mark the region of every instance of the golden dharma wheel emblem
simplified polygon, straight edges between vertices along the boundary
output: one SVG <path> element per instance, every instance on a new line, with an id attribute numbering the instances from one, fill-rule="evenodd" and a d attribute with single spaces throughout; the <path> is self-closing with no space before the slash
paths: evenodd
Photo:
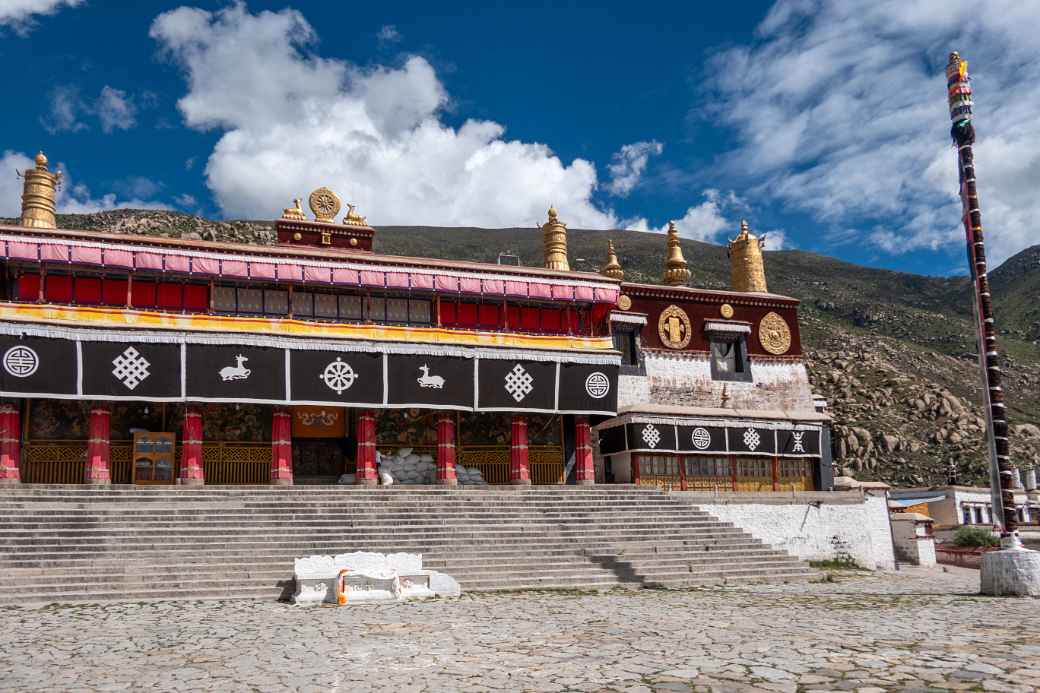
<path id="1" fill-rule="evenodd" d="M 734 310 L 732 306 L 728 303 L 724 303 L 720 308 L 720 313 L 723 318 L 728 319 L 732 318 L 734 314 Z"/>
<path id="2" fill-rule="evenodd" d="M 672 349 L 682 349 L 689 345 L 692 337 L 692 326 L 687 313 L 676 305 L 670 305 L 661 313 L 658 323 L 658 330 L 661 341 L 666 346 Z"/>
<path id="3" fill-rule="evenodd" d="M 331 222 L 338 214 L 341 208 L 341 202 L 339 197 L 332 191 L 325 187 L 320 187 L 311 193 L 308 199 L 309 206 L 317 221 L 322 222 Z"/>
<path id="4" fill-rule="evenodd" d="M 792 339 L 790 328 L 782 316 L 774 312 L 770 312 L 760 321 L 758 329 L 760 342 L 763 348 L 771 354 L 780 355 L 787 353 L 791 347 Z"/>
<path id="5" fill-rule="evenodd" d="M 632 305 L 632 301 L 630 297 L 626 295 L 622 294 L 618 297 L 618 308 L 623 311 L 627 311 L 631 309 Z"/>

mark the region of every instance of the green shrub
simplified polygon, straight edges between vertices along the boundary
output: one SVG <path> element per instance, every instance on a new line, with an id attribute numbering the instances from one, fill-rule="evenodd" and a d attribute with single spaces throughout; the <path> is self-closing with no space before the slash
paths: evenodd
<path id="1" fill-rule="evenodd" d="M 989 527 L 979 526 L 961 526 L 954 533 L 953 543 L 958 546 L 967 547 L 990 547 L 999 545 L 999 539 Z"/>

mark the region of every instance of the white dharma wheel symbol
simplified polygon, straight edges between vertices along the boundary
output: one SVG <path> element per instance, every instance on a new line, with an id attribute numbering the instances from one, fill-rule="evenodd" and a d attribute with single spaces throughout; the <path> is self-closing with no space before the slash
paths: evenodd
<path id="1" fill-rule="evenodd" d="M 38 356 L 34 350 L 25 346 L 15 346 L 8 349 L 5 353 L 3 359 L 3 366 L 5 371 L 12 376 L 20 378 L 25 378 L 32 375 L 37 371 L 39 364 Z"/>
<path id="2" fill-rule="evenodd" d="M 597 371 L 590 374 L 586 379 L 585 384 L 585 388 L 589 396 L 595 399 L 601 399 L 609 393 L 610 389 L 610 379 L 602 372 Z"/>
<path id="3" fill-rule="evenodd" d="M 329 363 L 319 377 L 331 389 L 338 395 L 352 386 L 358 377 L 350 364 L 343 362 L 341 358 L 337 357 L 335 361 Z"/>
<path id="4" fill-rule="evenodd" d="M 693 446 L 699 450 L 705 450 L 711 445 L 711 437 L 709 431 L 702 427 L 697 427 L 692 431 L 691 438 Z"/>

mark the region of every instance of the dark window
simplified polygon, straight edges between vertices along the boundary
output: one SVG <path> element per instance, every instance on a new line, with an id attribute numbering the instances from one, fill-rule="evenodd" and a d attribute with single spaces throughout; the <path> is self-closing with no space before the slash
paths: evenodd
<path id="1" fill-rule="evenodd" d="M 963 506 L 962 519 L 962 524 L 972 524 L 972 517 L 971 508 L 967 506 Z"/>
<path id="2" fill-rule="evenodd" d="M 749 364 L 747 360 L 745 339 L 742 335 L 737 338 L 718 338 L 712 337 L 710 341 L 711 366 L 713 380 L 750 382 L 752 379 Z"/>

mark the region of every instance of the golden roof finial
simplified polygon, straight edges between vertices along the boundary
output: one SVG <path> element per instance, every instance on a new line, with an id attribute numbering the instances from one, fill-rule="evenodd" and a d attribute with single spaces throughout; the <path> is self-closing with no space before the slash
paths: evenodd
<path id="1" fill-rule="evenodd" d="M 309 197 L 309 206 L 312 212 L 315 216 L 315 221 L 322 222 L 333 222 L 341 208 L 340 198 L 331 190 L 323 186 L 313 191 Z"/>
<path id="2" fill-rule="evenodd" d="M 347 213 L 344 217 L 343 222 L 344 225 L 359 226 L 367 226 L 367 221 L 366 217 L 360 215 L 356 210 L 356 205 L 348 203 L 348 209 Z"/>
<path id="3" fill-rule="evenodd" d="M 48 168 L 48 159 L 41 150 L 35 157 L 35 168 L 18 173 L 24 180 L 20 225 L 33 228 L 56 228 L 55 208 L 56 192 L 60 185 L 62 175 L 60 171 L 51 172 Z"/>
<path id="4" fill-rule="evenodd" d="M 664 284 L 672 286 L 681 286 L 687 284 L 691 276 L 687 263 L 683 255 L 675 222 L 670 220 L 667 232 L 667 256 L 665 264 L 665 269 L 662 279 Z"/>
<path id="5" fill-rule="evenodd" d="M 740 233 L 728 243 L 727 253 L 730 259 L 731 279 L 731 289 L 735 291 L 768 293 L 764 268 L 763 250 L 764 246 L 764 237 L 759 237 L 751 233 L 747 221 L 742 219 Z"/>
<path id="6" fill-rule="evenodd" d="M 306 219 L 302 206 L 302 202 L 301 198 L 294 198 L 294 207 L 284 208 L 281 219 L 296 221 L 305 221 Z"/>
<path id="7" fill-rule="evenodd" d="M 570 269 L 567 254 L 567 246 L 566 225 L 559 221 L 555 207 L 551 205 L 548 211 L 548 221 L 542 225 L 544 252 L 544 264 L 545 268 L 569 271 Z"/>
<path id="8" fill-rule="evenodd" d="M 614 245 L 612 240 L 608 240 L 608 254 L 607 263 L 600 269 L 600 273 L 605 276 L 619 280 L 623 280 L 624 276 L 624 272 L 621 266 L 615 251 Z"/>

